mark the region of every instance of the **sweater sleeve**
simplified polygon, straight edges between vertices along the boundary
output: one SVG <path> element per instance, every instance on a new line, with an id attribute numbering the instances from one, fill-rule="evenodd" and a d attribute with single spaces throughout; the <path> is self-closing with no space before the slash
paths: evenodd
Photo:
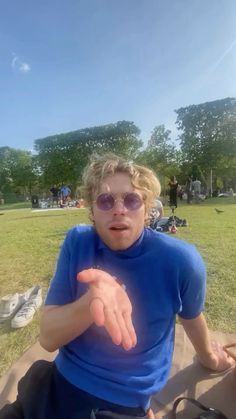
<path id="1" fill-rule="evenodd" d="M 204 309 L 205 298 L 206 290 L 206 272 L 205 265 L 202 258 L 194 246 L 189 246 L 188 250 L 184 256 L 184 260 L 182 266 L 183 270 L 180 274 L 181 278 L 180 279 L 180 298 L 182 305 L 180 312 L 178 313 L 182 318 L 187 319 L 191 319 L 197 317 Z"/>
<path id="2" fill-rule="evenodd" d="M 72 282 L 70 279 L 70 270 L 71 250 L 73 238 L 76 229 L 71 229 L 68 233 L 62 245 L 57 262 L 55 271 L 49 287 L 47 295 L 45 301 L 45 305 L 61 305 L 69 303 L 75 300 L 75 293 L 76 281 Z"/>

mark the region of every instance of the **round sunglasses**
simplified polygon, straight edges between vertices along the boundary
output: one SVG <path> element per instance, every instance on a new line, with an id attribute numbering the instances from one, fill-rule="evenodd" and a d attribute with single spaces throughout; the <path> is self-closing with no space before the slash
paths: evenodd
<path id="1" fill-rule="evenodd" d="M 117 200 L 121 200 L 122 201 L 124 206 L 127 210 L 134 211 L 139 209 L 143 205 L 143 201 L 142 197 L 138 194 L 134 192 L 130 192 L 132 193 L 127 193 L 121 198 L 115 198 L 113 194 L 107 193 L 103 193 L 99 195 L 98 196 L 95 201 L 98 209 L 103 211 L 107 211 L 112 210 Z"/>

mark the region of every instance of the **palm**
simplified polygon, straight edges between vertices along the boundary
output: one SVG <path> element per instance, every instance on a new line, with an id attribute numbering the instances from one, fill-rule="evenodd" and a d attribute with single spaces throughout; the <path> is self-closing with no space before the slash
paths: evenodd
<path id="1" fill-rule="evenodd" d="M 135 346 L 137 341 L 136 336 L 132 322 L 131 314 L 132 312 L 132 306 L 127 294 L 112 276 L 105 272 L 97 269 L 89 269 L 83 271 L 78 274 L 78 279 L 82 282 L 88 283 L 90 288 L 90 312 L 95 323 L 99 326 L 104 326 L 111 337 L 113 342 L 118 345 L 121 343 L 124 349 L 128 350 Z"/>

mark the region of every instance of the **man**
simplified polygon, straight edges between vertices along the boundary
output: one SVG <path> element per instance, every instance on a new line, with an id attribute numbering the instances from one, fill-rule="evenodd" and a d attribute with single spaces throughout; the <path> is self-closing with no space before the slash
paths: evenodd
<path id="1" fill-rule="evenodd" d="M 52 207 L 54 204 L 54 202 L 56 202 L 56 206 L 58 206 L 59 196 L 60 189 L 54 184 L 52 188 L 51 187 L 50 191 L 52 194 Z"/>
<path id="2" fill-rule="evenodd" d="M 175 176 L 171 176 L 168 184 L 169 188 L 169 206 L 177 208 L 177 201 L 178 189 L 179 185 Z"/>
<path id="3" fill-rule="evenodd" d="M 62 201 L 64 203 L 66 203 L 68 200 L 70 196 L 71 190 L 68 186 L 64 185 L 63 185 L 60 190 Z"/>
<path id="4" fill-rule="evenodd" d="M 40 380 L 33 374 L 27 378 L 37 386 L 37 392 L 29 389 L 31 396 L 27 406 L 22 396 L 19 400 L 20 408 L 24 410 L 24 418 L 48 419 L 55 418 L 108 419 L 151 418 L 149 410 L 151 396 L 163 388 L 168 378 L 173 353 L 175 320 L 177 313 L 196 350 L 201 363 L 212 370 L 221 371 L 229 368 L 234 364 L 218 344 L 215 348 L 210 342 L 206 323 L 202 313 L 205 293 L 205 269 L 201 257 L 193 246 L 145 227 L 154 199 L 160 192 L 159 182 L 152 171 L 144 167 L 132 164 L 114 155 L 93 158 L 84 175 L 85 192 L 93 226 L 78 225 L 69 231 L 61 250 L 55 274 L 49 289 L 41 322 L 40 341 L 42 346 L 50 352 L 59 348 L 59 354 L 45 380 L 40 369 Z"/>
<path id="5" fill-rule="evenodd" d="M 192 181 L 192 177 L 190 176 L 188 176 L 186 183 L 185 189 L 187 196 L 187 203 L 190 204 L 191 204 L 192 196 L 192 186 L 193 182 Z"/>
<path id="6" fill-rule="evenodd" d="M 197 203 L 199 203 L 199 199 L 201 191 L 201 181 L 196 178 L 192 183 L 193 191 L 196 204 Z"/>

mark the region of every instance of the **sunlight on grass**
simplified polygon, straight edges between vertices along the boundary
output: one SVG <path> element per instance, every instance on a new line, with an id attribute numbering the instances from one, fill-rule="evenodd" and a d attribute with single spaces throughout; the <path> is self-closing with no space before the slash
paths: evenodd
<path id="1" fill-rule="evenodd" d="M 182 218 L 186 218 L 189 223 L 189 227 L 185 228 L 179 228 L 178 233 L 178 237 L 183 239 L 196 245 L 206 263 L 208 276 L 207 285 L 207 294 L 205 311 L 208 322 L 210 328 L 228 332 L 236 332 L 236 284 L 235 280 L 236 262 L 235 256 L 236 250 L 235 242 L 236 228 L 236 223 L 232 221 L 236 219 L 236 200 L 231 200 L 231 205 L 229 205 L 229 201 L 213 200 L 200 205 L 186 206 L 180 207 L 177 211 L 177 215 Z M 215 210 L 215 205 L 225 212 L 218 214 Z"/>

